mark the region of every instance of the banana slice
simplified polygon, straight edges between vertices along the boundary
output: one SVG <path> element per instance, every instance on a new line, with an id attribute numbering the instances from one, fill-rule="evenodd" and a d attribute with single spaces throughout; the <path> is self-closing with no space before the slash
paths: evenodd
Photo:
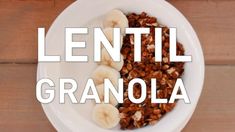
<path id="1" fill-rule="evenodd" d="M 121 28 L 121 30 L 122 34 L 126 34 L 124 32 L 126 27 L 127 29 L 128 25 L 128 20 L 126 16 L 124 15 L 122 11 L 115 9 L 113 10 L 112 10 L 108 13 L 107 14 L 104 19 L 103 24 L 103 25 L 105 28 L 109 27 L 113 28 L 116 27 Z"/>
<path id="2" fill-rule="evenodd" d="M 118 109 L 110 104 L 97 104 L 94 108 L 92 114 L 92 118 L 95 123 L 104 128 L 108 128 L 107 129 L 115 127 L 119 122 L 120 120 L 119 113 Z"/>
<path id="3" fill-rule="evenodd" d="M 108 27 L 108 28 L 103 29 L 103 31 L 105 35 L 109 42 L 113 45 L 113 39 L 114 37 L 113 32 L 113 28 Z M 120 47 L 122 47 L 123 43 L 123 37 L 121 34 L 120 41 Z"/>
<path id="4" fill-rule="evenodd" d="M 121 53 L 121 57 L 120 62 L 114 62 L 113 60 L 105 48 L 102 48 L 101 55 L 101 61 L 98 63 L 101 64 L 106 65 L 111 67 L 117 70 L 118 71 L 120 71 L 122 68 L 124 64 L 123 56 Z"/>
<path id="5" fill-rule="evenodd" d="M 104 86 L 105 85 L 101 84 L 97 86 L 96 86 L 99 97 L 101 101 L 104 101 Z M 110 93 L 109 96 L 109 103 L 113 105 L 114 106 L 118 105 L 118 102 L 112 93 Z"/>
<path id="6" fill-rule="evenodd" d="M 91 75 L 91 77 L 93 80 L 96 86 L 100 84 L 103 84 L 104 83 L 104 79 L 109 79 L 112 83 L 114 86 L 118 86 L 118 80 L 120 77 L 120 73 L 116 70 L 115 69 L 105 65 L 99 65 L 93 72 Z"/>

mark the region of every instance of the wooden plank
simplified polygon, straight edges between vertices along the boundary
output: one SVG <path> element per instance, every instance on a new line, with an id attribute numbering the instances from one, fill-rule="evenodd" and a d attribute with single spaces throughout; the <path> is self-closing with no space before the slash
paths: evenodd
<path id="1" fill-rule="evenodd" d="M 18 62 L 37 63 L 37 28 L 43 26 L 48 29 L 51 23 L 62 10 L 70 4 L 74 0 L 57 0 L 54 5 L 54 0 L 45 0 L 41 1 L 37 0 L 30 1 L 30 0 L 25 1 L 21 1 L 15 0 L 9 1 L 0 1 L 0 61 L 1 63 L 12 62 Z M 189 1 L 181 0 L 170 0 L 169 2 L 181 11 L 189 20 L 195 29 L 201 41 L 204 51 L 206 62 L 208 64 L 235 64 L 235 53 L 234 51 L 235 47 L 234 43 L 235 39 L 234 35 L 235 33 L 235 1 L 228 1 L 230 0 L 222 1 L 215 0 L 211 1 L 201 0 L 187 0 Z"/>
<path id="2" fill-rule="evenodd" d="M 0 95 L 0 131 L 55 131 L 47 119 L 45 115 L 42 110 L 41 106 L 36 99 L 35 95 L 36 69 L 36 64 L 0 64 L 0 86 L 1 90 Z M 192 118 L 183 131 L 198 132 L 198 131 L 205 132 L 210 131 L 219 132 L 223 131 L 230 132 L 234 131 L 235 127 L 235 107 L 234 98 L 235 88 L 234 90 L 235 82 L 234 80 L 235 76 L 235 66 L 206 66 L 206 76 L 204 88 L 197 108 Z"/>
<path id="3" fill-rule="evenodd" d="M 4 63 L 11 62 L 18 62 L 37 63 L 37 27 L 45 27 L 47 30 L 51 24 L 54 20 L 60 13 L 66 7 L 75 0 L 28 0 L 24 1 L 14 0 L 8 1 L 10 0 L 0 0 L 0 58 L 0 62 Z"/>
<path id="4" fill-rule="evenodd" d="M 53 127 L 50 123 L 45 115 L 39 102 L 37 101 L 35 92 L 36 80 L 36 64 L 23 64 L 19 65 L 13 64 L 1 64 L 0 67 L 0 124 L 0 132 L 15 131 L 29 131 L 34 132 L 51 131 L 55 131 Z"/>
<path id="5" fill-rule="evenodd" d="M 190 22 L 195 29 L 198 35 L 202 45 L 207 64 L 235 64 L 235 43 L 234 45 L 235 39 L 234 35 L 235 33 L 235 1 L 233 0 L 177 0 L 169 0 L 169 2 L 182 12 Z"/>
<path id="6" fill-rule="evenodd" d="M 235 80 L 234 82 L 235 74 L 235 66 L 207 66 L 206 69 L 206 75 L 204 87 L 200 100 L 195 112 L 192 117 L 190 121 L 184 129 L 184 132 L 210 132 L 208 131 L 215 132 L 234 132 L 235 128 L 235 102 L 234 104 L 235 98 L 234 94 L 235 92 Z"/>

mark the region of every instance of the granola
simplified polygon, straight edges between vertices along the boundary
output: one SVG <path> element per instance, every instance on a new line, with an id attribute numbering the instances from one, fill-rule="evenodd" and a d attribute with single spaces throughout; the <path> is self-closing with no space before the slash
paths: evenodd
<path id="1" fill-rule="evenodd" d="M 121 52 L 124 58 L 124 64 L 120 72 L 121 76 L 124 81 L 124 102 L 118 106 L 121 118 L 120 123 L 121 129 L 133 129 L 155 124 L 162 117 L 173 109 L 176 103 L 156 104 L 151 103 L 151 88 L 150 84 L 151 78 L 157 78 L 157 98 L 165 98 L 169 99 L 173 90 L 177 78 L 183 75 L 184 69 L 184 62 L 173 62 L 175 63 L 169 61 L 169 28 L 158 23 L 157 18 L 149 16 L 144 12 L 140 14 L 131 13 L 127 15 L 129 27 L 150 27 L 150 34 L 141 36 L 142 43 L 141 44 L 141 50 L 142 55 L 141 58 L 141 62 L 134 62 L 134 36 L 131 34 L 124 36 L 123 41 L 123 45 L 121 49 Z M 140 78 L 144 80 L 147 86 L 147 97 L 143 103 L 137 104 L 131 102 L 128 98 L 128 83 L 135 78 Z M 155 42 L 154 34 L 154 30 L 157 26 L 162 28 L 162 62 L 155 62 L 154 54 L 155 54 L 154 46 Z M 134 87 L 134 97 L 139 98 L 141 94 L 140 85 L 136 84 Z M 184 55 L 184 50 L 183 45 L 177 42 L 177 55 Z"/>

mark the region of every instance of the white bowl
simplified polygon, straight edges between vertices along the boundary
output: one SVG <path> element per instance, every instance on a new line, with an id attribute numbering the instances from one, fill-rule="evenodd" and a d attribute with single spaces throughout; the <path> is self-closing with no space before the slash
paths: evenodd
<path id="1" fill-rule="evenodd" d="M 204 60 L 202 50 L 197 36 L 192 27 L 182 14 L 175 8 L 165 1 L 159 0 L 149 0 L 145 1 L 137 0 L 80 0 L 75 2 L 60 14 L 52 25 L 47 34 L 46 39 L 46 51 L 48 55 L 60 55 L 64 58 L 65 41 L 64 38 L 64 27 L 83 27 L 89 23 L 94 23 L 94 19 L 99 17 L 105 14 L 109 11 L 115 8 L 120 8 L 124 13 L 133 12 L 139 13 L 144 11 L 153 16 L 157 17 L 159 22 L 170 27 L 177 27 L 177 40 L 183 44 L 186 50 L 186 55 L 192 55 L 192 62 L 186 63 L 183 79 L 191 104 L 186 104 L 182 101 L 177 102 L 176 107 L 171 112 L 167 114 L 155 125 L 133 130 L 136 132 L 145 132 L 162 131 L 167 132 L 174 131 L 180 131 L 187 123 L 195 109 L 203 87 L 204 75 Z M 86 80 L 91 72 L 96 66 L 96 64 L 90 60 L 93 60 L 93 45 L 91 42 L 87 42 L 87 48 L 83 49 L 75 50 L 76 54 L 88 55 L 90 58 L 88 63 L 67 63 L 63 62 L 59 63 L 39 63 L 38 66 L 37 79 L 49 78 L 55 81 L 56 96 L 53 102 L 48 104 L 41 104 L 46 114 L 50 121 L 58 131 L 72 131 L 89 132 L 94 131 L 99 132 L 122 131 L 118 127 L 109 130 L 103 129 L 92 122 L 90 114 L 91 114 L 92 105 L 89 101 L 85 104 L 71 104 L 71 101 L 66 97 L 66 104 L 59 104 L 58 95 L 59 78 L 72 78 L 77 80 L 78 86 L 76 93 L 78 101 L 84 87 Z M 87 39 L 87 37 L 83 37 L 82 39 Z M 93 27 L 98 25 L 94 24 Z M 43 88 L 47 88 L 45 85 Z"/>

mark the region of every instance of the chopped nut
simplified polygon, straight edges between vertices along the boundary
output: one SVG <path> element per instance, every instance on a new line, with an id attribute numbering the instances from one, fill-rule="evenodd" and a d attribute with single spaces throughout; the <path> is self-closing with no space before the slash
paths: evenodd
<path id="1" fill-rule="evenodd" d="M 127 67 L 127 70 L 131 71 L 132 69 L 132 65 L 128 63 L 126 69 Z"/>
<path id="2" fill-rule="evenodd" d="M 140 120 L 142 115 L 140 111 L 136 111 L 134 115 L 132 117 L 135 121 L 139 121 Z"/>
<path id="3" fill-rule="evenodd" d="M 179 73 L 176 71 L 172 73 L 172 77 L 176 79 L 179 77 Z"/>
<path id="4" fill-rule="evenodd" d="M 153 113 L 157 115 L 161 113 L 161 110 L 159 109 L 155 109 L 154 108 Z"/>
<path id="5" fill-rule="evenodd" d="M 148 123 L 151 125 L 153 125 L 157 123 L 157 120 L 153 120 Z"/>
<path id="6" fill-rule="evenodd" d="M 135 78 L 138 76 L 137 71 L 135 70 L 131 70 L 133 71 L 130 71 L 128 78 L 130 79 Z"/>
<path id="7" fill-rule="evenodd" d="M 133 45 L 134 45 L 134 36 L 132 35 L 130 35 L 130 44 Z"/>
<path id="8" fill-rule="evenodd" d="M 129 72 L 127 68 L 126 67 L 122 67 L 121 72 L 122 75 L 124 75 L 128 73 Z"/>
<path id="9" fill-rule="evenodd" d="M 163 65 L 162 70 L 166 70 L 171 66 L 168 65 Z"/>
<path id="10" fill-rule="evenodd" d="M 168 75 L 169 74 L 172 74 L 175 70 L 174 66 L 173 68 L 172 66 L 171 68 L 167 70 Z"/>
<path id="11" fill-rule="evenodd" d="M 147 50 L 150 52 L 154 52 L 155 48 L 155 45 L 153 44 L 149 45 L 147 45 Z"/>
<path id="12" fill-rule="evenodd" d="M 120 113 L 119 116 L 121 118 L 126 118 L 127 116 L 128 115 L 124 113 Z"/>
<path id="13" fill-rule="evenodd" d="M 165 63 L 169 63 L 168 57 L 163 57 L 163 62 Z"/>
<path id="14" fill-rule="evenodd" d="M 161 79 L 162 77 L 162 71 L 155 71 L 157 72 L 153 72 L 152 75 L 153 78 Z"/>

